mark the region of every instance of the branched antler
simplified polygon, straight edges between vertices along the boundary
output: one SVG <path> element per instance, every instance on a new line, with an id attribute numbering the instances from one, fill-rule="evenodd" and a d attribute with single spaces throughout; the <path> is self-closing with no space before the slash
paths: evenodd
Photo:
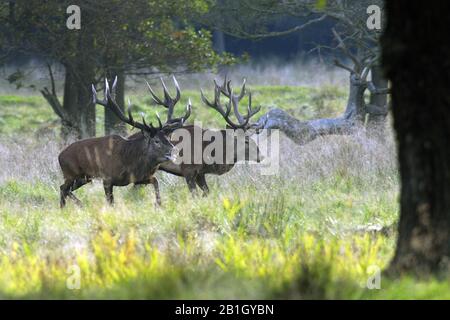
<path id="1" fill-rule="evenodd" d="M 249 121 L 252 116 L 259 112 L 261 107 L 259 106 L 254 109 L 252 107 L 252 97 L 249 91 L 249 100 L 247 108 L 247 113 L 244 117 L 239 111 L 239 102 L 242 100 L 246 93 L 246 79 L 243 80 L 240 93 L 236 95 L 234 94 L 230 81 L 225 77 L 222 85 L 219 85 L 215 79 L 214 82 L 214 101 L 210 102 L 205 96 L 202 89 L 201 92 L 201 99 L 206 105 L 218 111 L 230 126 L 235 129 L 246 129 L 250 128 Z M 224 106 L 221 104 L 220 97 L 221 93 L 230 100 Z M 230 118 L 231 106 L 233 107 L 233 111 L 238 122 L 238 124 L 234 123 Z"/>
<path id="2" fill-rule="evenodd" d="M 96 90 L 94 85 L 92 85 L 93 100 L 94 104 L 99 104 L 112 111 L 121 121 L 141 130 L 147 131 L 154 135 L 163 128 L 160 122 L 159 128 L 155 128 L 150 122 L 150 126 L 148 126 L 143 115 L 142 119 L 142 123 L 135 121 L 132 115 L 131 110 L 131 105 L 129 102 L 128 111 L 128 117 L 124 114 L 119 106 L 115 100 L 115 90 L 117 82 L 117 78 L 116 76 L 110 90 L 109 84 L 107 79 L 105 77 L 104 92 L 104 96 L 103 100 L 98 99 Z"/>
<path id="3" fill-rule="evenodd" d="M 184 116 L 176 118 L 172 118 L 175 106 L 179 101 L 181 97 L 181 91 L 178 83 L 174 75 L 173 78 L 176 90 L 176 94 L 175 99 L 171 97 L 165 84 L 162 78 L 160 78 L 161 83 L 163 88 L 164 100 L 161 100 L 155 93 L 148 82 L 146 82 L 148 88 L 154 102 L 159 105 L 163 106 L 168 109 L 167 112 L 167 117 L 166 124 L 178 123 L 183 122 L 190 116 L 191 112 L 191 102 L 190 99 L 186 107 L 186 111 Z"/>

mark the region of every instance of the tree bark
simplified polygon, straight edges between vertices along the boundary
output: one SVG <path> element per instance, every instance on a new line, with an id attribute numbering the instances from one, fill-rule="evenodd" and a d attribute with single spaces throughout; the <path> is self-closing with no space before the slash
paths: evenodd
<path id="1" fill-rule="evenodd" d="M 80 128 L 80 121 L 78 116 L 77 99 L 77 85 L 73 74 L 70 67 L 66 65 L 65 72 L 64 88 L 63 97 L 63 105 L 62 107 L 65 112 L 67 119 L 61 119 L 63 120 L 61 131 L 61 136 L 64 141 L 68 140 L 69 136 L 73 136 L 78 139 L 82 139 L 82 134 Z M 73 126 L 67 125 L 68 120 L 75 125 Z"/>
<path id="2" fill-rule="evenodd" d="M 397 248 L 389 270 L 395 272 L 405 271 L 414 273 L 433 272 L 448 268 L 450 255 L 450 149 L 447 144 L 450 133 L 450 41 L 448 34 L 450 22 L 445 16 L 450 10 L 450 3 L 444 1 L 429 3 L 398 0 L 386 2 L 387 26 L 382 40 L 383 62 L 386 73 L 392 84 L 392 98 L 394 125 L 397 134 L 401 184 L 400 216 L 398 228 Z"/>
<path id="3" fill-rule="evenodd" d="M 388 112 L 388 105 L 387 94 L 383 93 L 384 94 L 370 93 L 370 99 L 369 104 L 367 109 L 368 117 L 367 127 L 371 132 L 375 133 L 380 136 L 384 135 L 384 130 L 387 116 Z M 383 72 L 381 66 L 377 65 L 371 68 L 371 80 L 373 84 L 376 88 L 388 88 L 388 80 L 384 78 Z"/>
<path id="4" fill-rule="evenodd" d="M 92 96 L 89 83 L 94 83 L 94 75 L 89 65 L 87 65 L 82 62 L 77 61 L 77 67 L 75 72 L 73 65 L 67 65 L 65 69 L 65 77 L 63 103 L 62 107 L 66 118 L 62 120 L 63 127 L 62 125 L 61 135 L 63 140 L 67 140 L 71 135 L 78 139 L 95 136 L 95 108 L 92 102 Z M 74 125 L 67 125 L 70 123 Z"/>

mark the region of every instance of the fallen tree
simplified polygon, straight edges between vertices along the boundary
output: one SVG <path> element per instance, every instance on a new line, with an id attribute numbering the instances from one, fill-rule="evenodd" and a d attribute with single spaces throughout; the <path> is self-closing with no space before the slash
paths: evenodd
<path id="1" fill-rule="evenodd" d="M 355 129 L 363 127 L 368 117 L 385 118 L 388 112 L 388 104 L 381 106 L 365 102 L 364 95 L 367 89 L 372 95 L 385 95 L 389 93 L 389 88 L 377 88 L 372 81 L 367 80 L 370 71 L 373 65 L 377 64 L 379 57 L 378 53 L 369 51 L 359 57 L 350 50 L 337 32 L 333 28 L 333 32 L 338 42 L 338 46 L 346 57 L 352 62 L 352 66 L 349 66 L 336 59 L 334 62 L 336 66 L 344 69 L 349 72 L 349 94 L 345 111 L 340 117 L 334 118 L 326 118 L 303 121 L 295 118 L 282 109 L 274 108 L 258 119 L 256 126 L 260 129 L 279 129 L 297 144 L 305 144 L 315 139 L 320 136 L 336 134 L 351 134 Z"/>

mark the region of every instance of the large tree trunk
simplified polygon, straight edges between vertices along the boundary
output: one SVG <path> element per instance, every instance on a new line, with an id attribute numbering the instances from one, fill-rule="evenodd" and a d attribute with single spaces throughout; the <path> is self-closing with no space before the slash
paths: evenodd
<path id="1" fill-rule="evenodd" d="M 63 98 L 63 103 L 62 107 L 65 112 L 65 118 L 62 124 L 61 133 L 61 138 L 65 141 L 72 136 L 78 139 L 82 139 L 82 134 L 80 128 L 80 122 L 77 115 L 78 114 L 77 91 L 78 93 L 77 84 L 74 75 L 71 70 L 70 67 L 66 66 L 65 71 L 65 76 Z"/>
<path id="2" fill-rule="evenodd" d="M 80 119 L 80 126 L 82 138 L 95 136 L 96 132 L 96 112 L 95 105 L 92 100 L 92 91 L 91 87 L 95 82 L 96 61 L 92 61 L 92 52 L 95 48 L 93 34 L 90 32 L 86 32 L 79 35 L 78 48 L 78 54 L 76 58 L 76 63 L 77 69 L 73 71 L 75 73 L 78 86 L 78 103 Z"/>
<path id="3" fill-rule="evenodd" d="M 445 16 L 450 10 L 449 2 L 442 1 L 429 3 L 396 0 L 386 2 L 387 26 L 382 42 L 383 54 L 383 63 L 386 73 L 392 84 L 392 98 L 394 125 L 397 134 L 401 184 L 400 217 L 398 229 L 399 233 L 396 252 L 391 264 L 391 271 L 433 272 L 449 266 L 450 252 L 450 149 L 447 144 L 450 136 L 450 40 L 448 33 L 450 22 Z"/>
<path id="4" fill-rule="evenodd" d="M 370 98 L 369 105 L 367 109 L 368 115 L 368 119 L 367 126 L 370 131 L 380 136 L 384 135 L 384 130 L 386 122 L 386 118 L 388 113 L 387 94 L 383 94 L 371 93 Z M 371 80 L 373 84 L 376 88 L 388 88 L 388 80 L 384 77 L 381 66 L 377 65 L 371 68 Z"/>
<path id="5" fill-rule="evenodd" d="M 50 65 L 48 65 L 49 75 L 51 82 L 51 91 L 46 87 L 41 90 L 42 94 L 54 111 L 61 118 L 61 137 L 64 142 L 71 138 L 80 139 L 88 137 L 95 136 L 95 109 L 92 100 L 91 92 L 88 87 L 87 82 L 94 83 L 94 78 L 93 73 L 84 71 L 83 66 L 77 68 L 77 74 L 72 65 L 65 65 L 65 73 L 63 99 L 62 105 L 56 92 L 55 83 L 52 70 Z M 78 79 L 84 79 L 83 76 L 87 78 L 87 81 L 81 81 Z"/>
<path id="6" fill-rule="evenodd" d="M 90 87 L 90 84 L 94 83 L 94 75 L 90 66 L 82 62 L 77 64 L 76 68 L 71 65 L 66 66 L 63 103 L 62 108 L 64 112 L 63 126 L 61 131 L 62 137 L 65 141 L 71 135 L 79 139 L 95 136 L 95 108 L 92 102 L 92 95 Z"/>

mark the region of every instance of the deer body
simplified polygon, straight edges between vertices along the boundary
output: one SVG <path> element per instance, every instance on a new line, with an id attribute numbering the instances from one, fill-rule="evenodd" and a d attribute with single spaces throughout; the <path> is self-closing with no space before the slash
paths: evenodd
<path id="1" fill-rule="evenodd" d="M 157 196 L 157 203 L 161 202 L 158 193 L 157 181 L 153 176 L 157 169 L 159 164 L 170 159 L 173 146 L 162 134 L 150 140 L 142 134 L 134 139 L 126 139 L 116 135 L 81 140 L 70 145 L 60 153 L 58 158 L 65 182 L 61 187 L 61 207 L 65 206 L 65 198 L 68 196 L 78 202 L 72 192 L 95 178 L 102 178 L 108 202 L 113 203 L 113 197 L 112 190 L 113 186 L 125 186 L 131 183 L 137 184 L 150 183 L 154 185 Z"/>
<path id="2" fill-rule="evenodd" d="M 230 171 L 239 160 L 237 156 L 238 152 L 237 147 L 238 140 L 236 136 L 226 136 L 231 134 L 232 130 L 213 130 L 219 132 L 222 137 L 223 145 L 222 155 L 224 160 L 217 163 L 206 163 L 202 155 L 200 163 L 194 163 L 194 138 L 195 132 L 202 132 L 203 136 L 208 131 L 213 131 L 210 129 L 204 129 L 196 128 L 191 125 L 187 125 L 178 130 L 186 130 L 189 132 L 191 151 L 191 158 L 184 162 L 178 163 L 171 161 L 162 162 L 159 166 L 159 170 L 181 177 L 185 178 L 190 191 L 194 193 L 198 185 L 203 192 L 205 196 L 209 191 L 205 175 L 207 174 L 218 175 L 222 175 Z M 258 148 L 253 140 L 247 136 L 243 140 L 245 144 L 243 152 L 245 152 L 245 160 L 260 162 L 261 158 Z M 233 154 L 230 158 L 232 160 L 227 162 L 228 157 L 227 152 L 228 152 L 227 143 L 233 143 L 234 147 L 232 150 Z M 203 156 L 204 149 L 212 142 L 202 140 L 202 146 L 201 150 Z M 172 138 L 169 140 L 176 146 L 181 142 Z M 256 151 L 256 155 L 251 154 L 248 150 L 252 147 Z M 135 138 L 141 135 L 141 133 L 136 133 L 129 138 Z M 254 144 L 253 147 L 249 145 Z"/>
<path id="3" fill-rule="evenodd" d="M 170 144 L 167 148 L 168 155 L 158 155 L 159 150 L 152 150 L 148 148 L 148 144 L 143 135 L 134 139 L 126 139 L 116 135 L 112 135 L 104 137 L 85 139 L 72 144 L 62 151 L 58 159 L 65 178 L 70 179 L 76 179 L 85 177 L 105 179 L 118 186 L 124 186 L 129 184 L 148 179 L 151 174 L 155 171 L 160 163 L 169 159 L 171 150 Z"/>
<path id="4" fill-rule="evenodd" d="M 246 134 L 244 138 L 245 147 L 240 146 L 235 135 L 229 138 L 230 131 L 239 130 L 248 131 L 252 126 L 249 122 L 250 118 L 260 111 L 260 106 L 252 110 L 252 105 L 251 93 L 249 93 L 247 112 L 245 116 L 239 113 L 239 103 L 246 94 L 245 83 L 244 79 L 240 93 L 235 95 L 231 86 L 231 82 L 224 78 L 223 85 L 219 85 L 214 80 L 214 100 L 210 103 L 201 90 L 201 98 L 205 105 L 215 110 L 223 117 L 227 124 L 228 130 L 220 130 L 223 143 L 223 160 L 219 163 L 206 163 L 203 155 L 203 151 L 211 142 L 202 140 L 201 153 L 202 151 L 201 164 L 196 164 L 192 160 L 187 163 L 178 164 L 171 162 L 165 162 L 160 165 L 159 169 L 185 178 L 191 193 L 195 192 L 198 185 L 203 191 L 205 196 L 209 191 L 205 176 L 207 174 L 221 175 L 230 171 L 238 160 L 238 155 L 244 153 L 244 160 L 252 160 L 260 163 L 261 159 L 259 150 L 255 142 Z M 190 131 L 191 154 L 193 154 L 195 144 L 198 143 L 194 138 L 194 126 L 184 126 L 181 128 Z M 228 103 L 222 104 L 220 100 L 221 93 L 229 99 Z M 232 108 L 238 123 L 236 123 L 230 119 L 230 114 Z M 231 140 L 233 144 L 233 148 L 227 148 L 227 145 Z M 171 138 L 173 144 L 176 145 L 180 142 Z M 233 153 L 232 157 L 227 154 L 230 149 Z M 257 155 L 251 154 L 250 150 L 255 150 Z M 208 128 L 201 133 L 204 135 Z M 233 161 L 224 161 L 231 158 Z M 153 92 L 151 92 L 156 102 L 156 100 Z"/>
<path id="5" fill-rule="evenodd" d="M 157 170 L 160 163 L 171 159 L 173 145 L 166 137 L 174 130 L 182 126 L 185 119 L 190 116 L 191 105 L 187 106 L 185 117 L 175 119 L 163 125 L 158 117 L 159 127 L 155 127 L 151 124 L 147 125 L 144 119 L 142 123 L 134 120 L 129 109 L 127 118 L 123 113 L 121 109 L 114 100 L 115 80 L 110 92 L 108 83 L 105 78 L 105 87 L 104 100 L 97 99 L 95 88 L 92 88 L 94 101 L 113 111 L 120 120 L 132 126 L 141 130 L 140 135 L 127 139 L 117 135 L 86 139 L 78 141 L 70 145 L 61 152 L 58 158 L 64 178 L 64 183 L 60 188 L 61 193 L 60 204 L 62 208 L 66 205 L 66 197 L 69 197 L 78 203 L 81 203 L 72 192 L 96 178 L 102 179 L 108 203 L 113 204 L 113 186 L 125 186 L 131 183 L 138 184 L 153 184 L 156 195 L 156 204 L 160 204 L 159 186 L 157 180 L 153 175 Z"/>

